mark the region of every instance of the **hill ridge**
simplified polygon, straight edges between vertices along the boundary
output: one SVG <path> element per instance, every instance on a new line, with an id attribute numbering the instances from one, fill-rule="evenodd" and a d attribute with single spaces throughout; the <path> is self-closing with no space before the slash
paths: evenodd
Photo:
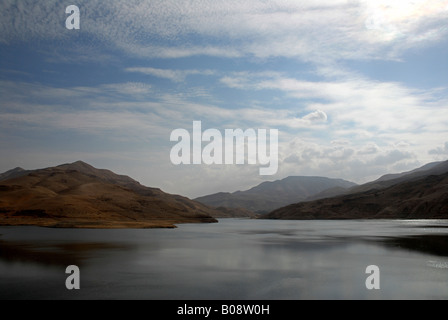
<path id="1" fill-rule="evenodd" d="M 345 188 L 354 186 L 357 184 L 341 179 L 337 179 L 315 176 L 290 176 L 283 179 L 272 181 L 265 181 L 245 191 L 240 190 L 232 193 L 221 192 L 196 198 L 194 200 L 213 207 L 233 207 L 242 208 L 259 213 L 266 213 L 272 210 L 283 206 L 289 204 L 304 200 L 310 196 L 337 186 Z"/>
<path id="2" fill-rule="evenodd" d="M 96 168 L 84 162 L 78 161 L 74 163 L 34 170 L 26 170 L 16 177 L 0 181 L 0 225 L 31 225 L 61 227 L 105 228 L 122 228 L 175 227 L 176 223 L 201 222 L 218 222 L 212 215 L 220 214 L 216 210 L 184 197 L 166 193 L 156 188 L 145 187 L 128 176 L 118 175 L 109 170 Z"/>
<path id="3" fill-rule="evenodd" d="M 268 219 L 380 219 L 448 219 L 448 160 L 433 166 L 427 170 L 412 170 L 410 173 L 388 181 L 373 182 L 350 189 L 351 192 L 341 195 L 318 200 L 297 203 L 277 209 L 262 217 Z"/>

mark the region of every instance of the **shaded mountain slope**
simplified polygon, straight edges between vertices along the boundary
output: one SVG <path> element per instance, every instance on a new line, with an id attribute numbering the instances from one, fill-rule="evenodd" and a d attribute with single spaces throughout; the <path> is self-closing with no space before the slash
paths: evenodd
<path id="1" fill-rule="evenodd" d="M 421 177 L 412 176 L 407 180 L 379 189 L 374 188 L 369 190 L 336 197 L 294 204 L 276 210 L 262 217 L 269 219 L 448 219 L 448 175 L 447 170 L 443 174 L 435 175 L 425 175 Z M 429 172 L 438 172 L 443 171 L 444 166 L 440 166 L 434 171 L 429 170 Z"/>
<path id="2" fill-rule="evenodd" d="M 434 175 L 441 174 L 448 171 L 448 163 L 440 162 L 433 162 L 413 170 L 396 174 L 387 174 L 382 176 L 378 179 L 367 183 L 349 188 L 336 187 L 331 189 L 325 190 L 322 192 L 307 198 L 305 201 L 310 201 L 355 193 L 367 191 L 373 189 L 382 189 L 403 182 L 415 180 L 432 174 Z"/>
<path id="3" fill-rule="evenodd" d="M 441 172 L 438 173 L 443 173 L 448 170 L 444 170 L 443 167 L 444 167 L 443 162 L 432 162 L 411 171 L 399 173 L 397 174 L 388 174 L 384 175 L 375 181 L 377 182 L 394 180 L 402 178 L 414 176 L 418 176 L 421 172 L 423 175 L 427 175 L 432 173 L 436 174 L 439 169 L 442 168 Z M 434 169 L 435 171 L 426 172 L 424 171 L 431 170 Z M 439 166 L 440 165 L 442 165 L 438 168 L 435 168 Z"/>
<path id="4" fill-rule="evenodd" d="M 448 172 L 448 161 L 441 162 L 431 163 L 418 168 L 411 171 L 397 174 L 391 174 L 385 175 L 374 181 L 362 185 L 356 186 L 348 190 L 349 193 L 353 193 L 371 190 L 372 189 L 381 189 L 389 187 L 399 183 L 406 182 L 414 181 L 427 176 L 432 175 L 439 175 Z"/>
<path id="5" fill-rule="evenodd" d="M 120 228 L 133 227 L 173 227 L 177 223 L 200 222 L 217 222 L 211 215 L 220 213 L 213 209 L 184 197 L 165 193 L 159 189 L 146 187 L 126 176 L 118 175 L 108 170 L 97 169 L 83 162 L 79 161 L 72 164 L 67 164 L 55 167 L 31 171 L 25 171 L 23 175 L 10 179 L 0 181 L 0 225 L 31 225 L 61 227 Z"/>
<path id="6" fill-rule="evenodd" d="M 242 208 L 258 213 L 266 213 L 277 208 L 304 200 L 311 196 L 326 190 L 338 187 L 345 189 L 355 186 L 355 184 L 341 179 L 333 179 L 321 177 L 314 177 L 299 176 L 295 177 L 288 177 L 284 179 L 271 182 L 264 182 L 246 191 L 239 191 L 232 193 L 218 193 L 194 199 L 204 204 L 215 207 Z"/>

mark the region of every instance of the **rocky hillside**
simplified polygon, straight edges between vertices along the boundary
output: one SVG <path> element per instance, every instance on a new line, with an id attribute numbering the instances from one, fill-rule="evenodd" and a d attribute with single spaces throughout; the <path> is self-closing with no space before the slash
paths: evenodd
<path id="1" fill-rule="evenodd" d="M 52 227 L 117 228 L 126 228 L 173 227 L 178 223 L 203 222 L 217 222 L 211 215 L 219 215 L 220 212 L 184 197 L 165 193 L 159 189 L 146 187 L 129 177 L 116 174 L 109 170 L 97 169 L 83 162 L 79 161 L 74 163 L 43 169 L 30 171 L 15 169 L 0 176 L 4 178 L 0 182 L 0 225 L 32 225 Z"/>
<path id="2" fill-rule="evenodd" d="M 413 171 L 408 174 L 395 176 L 391 179 L 381 179 L 369 184 L 354 188 L 352 193 L 340 196 L 290 205 L 276 210 L 262 217 L 269 219 L 448 219 L 448 162 L 444 162 L 423 171 Z"/>

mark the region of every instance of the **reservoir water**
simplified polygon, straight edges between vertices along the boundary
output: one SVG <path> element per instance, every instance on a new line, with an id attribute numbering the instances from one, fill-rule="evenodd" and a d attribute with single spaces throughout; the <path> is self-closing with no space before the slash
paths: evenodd
<path id="1" fill-rule="evenodd" d="M 221 219 L 217 224 L 182 224 L 176 229 L 136 229 L 114 230 L 58 229 L 31 227 L 0 227 L 0 299 L 209 299 L 243 300 L 314 299 L 448 299 L 448 220 L 416 220 L 297 221 Z M 68 290 L 64 284 L 68 276 L 65 271 L 70 264 L 80 268 L 80 290 Z M 368 265 L 378 265 L 380 289 L 367 290 L 366 284 Z"/>

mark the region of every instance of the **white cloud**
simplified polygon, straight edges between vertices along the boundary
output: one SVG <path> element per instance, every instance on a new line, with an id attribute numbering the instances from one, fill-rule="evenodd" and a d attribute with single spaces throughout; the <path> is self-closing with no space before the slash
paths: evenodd
<path id="1" fill-rule="evenodd" d="M 135 97 L 141 95 L 146 95 L 150 93 L 151 93 L 152 86 L 148 84 L 136 82 L 128 82 L 126 83 L 106 84 L 101 86 L 100 88 L 108 90 L 115 93 L 121 94 L 127 96 L 131 96 Z"/>
<path id="2" fill-rule="evenodd" d="M 221 78 L 222 83 L 232 88 L 257 91 L 266 90 L 273 90 L 281 92 L 287 97 L 295 98 L 302 102 L 306 110 L 320 110 L 310 114 L 304 120 L 317 119 L 326 120 L 330 119 L 332 127 L 338 131 L 349 130 L 356 131 L 365 130 L 367 134 L 378 134 L 391 136 L 401 132 L 406 132 L 412 135 L 419 135 L 436 130 L 442 132 L 446 129 L 444 118 L 447 102 L 444 98 L 448 89 L 423 91 L 408 87 L 403 84 L 394 82 L 381 82 L 368 79 L 359 75 L 352 75 L 345 73 L 343 77 L 334 78 L 330 81 L 312 81 L 296 79 L 277 73 L 238 73 Z"/>
<path id="3" fill-rule="evenodd" d="M 346 146 L 350 144 L 350 141 L 346 139 L 337 139 L 339 140 L 335 140 L 331 141 L 331 144 L 334 146 Z"/>
<path id="4" fill-rule="evenodd" d="M 434 149 L 429 150 L 428 154 L 429 153 L 431 155 L 436 155 L 447 156 L 448 154 L 448 142 L 445 142 L 444 147 L 438 147 Z"/>
<path id="5" fill-rule="evenodd" d="M 126 68 L 125 71 L 130 72 L 142 73 L 148 75 L 168 79 L 174 82 L 180 82 L 185 81 L 186 77 L 190 75 L 212 75 L 216 72 L 212 70 L 182 70 L 160 69 L 148 67 L 133 67 L 131 68 Z"/>
<path id="6" fill-rule="evenodd" d="M 48 106 L 57 105 L 64 105 L 67 107 L 76 107 L 81 110 L 85 109 L 92 105 L 108 102 L 111 105 L 119 101 L 125 101 L 129 102 L 147 97 L 152 93 L 152 86 L 148 84 L 140 82 L 108 83 L 95 86 L 84 86 L 62 87 L 49 86 L 36 83 L 24 82 L 19 82 L 0 80 L 0 93 L 2 97 L 1 103 L 4 112 L 7 108 L 17 111 L 27 111 L 29 107 L 22 110 L 20 106 L 31 105 L 44 105 Z"/>
<path id="7" fill-rule="evenodd" d="M 392 147 L 386 147 L 380 148 L 373 142 L 363 145 L 358 144 L 354 141 L 337 141 L 327 142 L 313 138 L 304 138 L 292 137 L 289 142 L 285 141 L 281 144 L 280 149 L 281 159 L 279 167 L 279 177 L 285 177 L 291 175 L 313 175 L 347 179 L 359 183 L 364 183 L 378 178 L 378 177 L 387 173 L 395 173 L 413 169 L 424 164 L 429 161 L 418 160 L 418 154 L 414 152 L 401 151 Z"/>
<path id="8" fill-rule="evenodd" d="M 316 110 L 316 111 L 309 114 L 303 117 L 303 121 L 304 120 L 312 122 L 322 122 L 320 121 L 326 122 L 328 117 L 327 116 L 325 112 L 321 110 Z"/>
<path id="9" fill-rule="evenodd" d="M 404 152 L 397 150 L 393 150 L 383 154 L 379 155 L 374 158 L 370 163 L 369 161 L 369 165 L 380 166 L 386 166 L 394 164 L 402 160 L 408 159 L 412 159 L 416 156 L 415 155 L 409 152 Z"/>
<path id="10" fill-rule="evenodd" d="M 117 0 L 103 1 L 77 0 L 81 13 L 81 33 L 133 55 L 144 57 L 159 57 L 174 58 L 203 55 L 226 57 L 254 56 L 259 57 L 293 57 L 308 61 L 331 61 L 341 59 L 398 59 L 404 50 L 433 43 L 447 36 L 446 19 L 448 15 L 445 1 L 432 0 L 420 1 L 346 1 L 259 1 L 255 0 L 241 1 L 232 0 L 228 1 L 200 0 L 184 2 L 164 0 L 152 1 L 129 0 L 125 2 Z M 39 2 L 28 0 L 4 0 L 0 5 L 0 41 L 4 43 L 34 39 L 52 40 L 56 39 L 70 41 L 71 34 L 64 28 L 66 2 L 54 0 Z"/>
<path id="11" fill-rule="evenodd" d="M 296 112 L 285 109 L 271 109 L 246 107 L 234 110 L 210 104 L 203 104 L 191 101 L 188 96 L 165 94 L 154 95 L 152 86 L 138 82 L 131 82 L 99 85 L 92 87 L 71 87 L 63 88 L 22 82 L 0 81 L 0 93 L 2 93 L 2 107 L 0 111 L 0 118 L 3 128 L 12 127 L 17 129 L 29 126 L 49 130 L 59 130 L 63 129 L 101 134 L 114 128 L 121 131 L 141 132 L 147 134 L 148 128 L 158 128 L 151 135 L 155 132 L 169 136 L 169 131 L 179 127 L 190 128 L 193 120 L 204 120 L 208 126 L 222 129 L 229 128 L 318 128 L 327 121 L 326 114 L 319 110 L 307 114 L 302 117 L 295 116 Z M 159 136 L 159 140 L 165 140 L 166 136 Z M 148 96 L 153 101 L 148 101 Z"/>
<path id="12" fill-rule="evenodd" d="M 370 155 L 378 153 L 380 150 L 380 149 L 376 143 L 370 143 L 360 149 L 357 153 L 360 155 Z"/>

